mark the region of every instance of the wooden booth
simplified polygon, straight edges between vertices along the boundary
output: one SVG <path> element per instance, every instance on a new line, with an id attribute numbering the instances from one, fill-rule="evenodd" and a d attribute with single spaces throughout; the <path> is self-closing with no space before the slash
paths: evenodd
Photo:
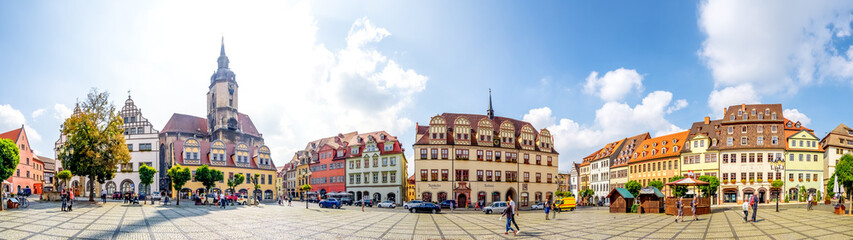
<path id="1" fill-rule="evenodd" d="M 646 213 L 661 213 L 665 210 L 663 210 L 665 196 L 658 188 L 651 186 L 641 189 L 637 197 L 639 201 L 639 207 L 637 212 L 641 214 Z"/>
<path id="2" fill-rule="evenodd" d="M 634 197 L 627 189 L 623 188 L 614 188 L 607 196 L 610 201 L 610 213 L 629 213 L 634 203 Z"/>
<path id="3" fill-rule="evenodd" d="M 711 185 L 707 182 L 701 181 L 690 177 L 687 177 L 670 183 L 666 183 L 666 186 L 670 188 L 678 186 L 685 186 L 683 187 L 693 186 L 695 194 L 699 192 L 696 186 L 700 186 Z M 696 215 L 710 214 L 711 199 L 697 196 L 693 196 L 697 198 Z M 678 211 L 676 204 L 680 196 L 668 196 L 665 201 L 665 213 L 668 215 L 676 215 Z M 683 198 L 682 203 L 682 210 L 684 215 L 692 215 L 691 203 L 694 198 Z"/>

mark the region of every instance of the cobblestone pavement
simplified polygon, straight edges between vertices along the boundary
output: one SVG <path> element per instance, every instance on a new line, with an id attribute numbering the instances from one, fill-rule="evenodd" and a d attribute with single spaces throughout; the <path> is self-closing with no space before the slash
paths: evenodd
<path id="1" fill-rule="evenodd" d="M 230 207 L 224 210 L 212 207 L 186 204 L 180 206 L 144 205 L 128 205 L 112 202 L 106 204 L 78 202 L 73 212 L 61 212 L 57 203 L 34 203 L 27 209 L 17 209 L 0 212 L 0 239 L 251 239 L 504 239 L 508 238 L 531 239 L 847 239 L 853 238 L 853 217 L 832 215 L 829 206 L 819 206 L 815 211 L 806 211 L 803 206 L 783 206 L 781 213 L 776 213 L 770 205 L 759 209 L 759 222 L 744 224 L 742 212 L 738 208 L 726 209 L 715 209 L 712 215 L 704 215 L 697 221 L 690 221 L 690 217 L 685 217 L 686 223 L 674 223 L 673 217 L 660 214 L 611 214 L 605 209 L 590 208 L 559 214 L 557 221 L 545 221 L 543 212 L 523 212 L 518 219 L 522 232 L 517 236 L 503 235 L 504 223 L 497 214 L 488 215 L 474 211 L 457 211 L 453 213 L 429 214 L 411 214 L 402 209 L 385 209 L 367 208 L 364 213 L 357 206 L 341 209 L 318 209 L 314 203 L 306 210 L 304 203 L 294 203 L 293 207 L 266 205 L 258 207 Z"/>

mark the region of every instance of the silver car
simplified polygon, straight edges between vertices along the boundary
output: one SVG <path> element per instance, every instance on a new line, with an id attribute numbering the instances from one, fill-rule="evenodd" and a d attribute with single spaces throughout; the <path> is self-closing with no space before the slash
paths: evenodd
<path id="1" fill-rule="evenodd" d="M 502 213 L 508 206 L 507 202 L 501 201 L 497 202 L 493 202 L 493 204 L 482 209 L 484 213 L 488 214 L 495 212 L 498 213 Z"/>
<path id="2" fill-rule="evenodd" d="M 423 203 L 423 201 L 419 200 L 414 200 L 404 203 L 403 207 L 406 209 L 410 209 L 409 208 L 417 205 Z"/>
<path id="3" fill-rule="evenodd" d="M 382 208 L 396 208 L 396 203 L 395 203 L 392 201 L 383 201 L 377 205 L 377 207 Z"/>

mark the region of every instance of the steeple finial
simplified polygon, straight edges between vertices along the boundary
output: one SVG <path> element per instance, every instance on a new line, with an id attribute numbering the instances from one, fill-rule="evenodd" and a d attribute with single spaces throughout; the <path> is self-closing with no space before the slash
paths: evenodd
<path id="1" fill-rule="evenodd" d="M 128 99 L 131 99 L 131 90 L 129 90 L 127 91 L 128 95 Z"/>
<path id="2" fill-rule="evenodd" d="M 491 89 L 489 89 L 489 107 L 487 111 L 487 116 L 488 114 L 489 119 L 494 119 L 494 111 L 492 105 Z"/>
<path id="3" fill-rule="evenodd" d="M 223 35 L 221 42 L 221 48 L 220 55 L 217 61 L 218 63 L 218 68 L 222 69 L 223 68 L 228 68 L 229 62 L 230 62 L 228 58 L 225 54 L 224 43 L 224 37 Z"/>

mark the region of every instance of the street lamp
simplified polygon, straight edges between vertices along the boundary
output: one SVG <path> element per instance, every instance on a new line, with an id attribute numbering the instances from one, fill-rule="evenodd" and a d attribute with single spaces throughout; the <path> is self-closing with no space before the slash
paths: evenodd
<path id="1" fill-rule="evenodd" d="M 771 167 L 776 173 L 778 177 L 780 171 L 784 169 L 785 160 L 784 157 L 778 157 L 772 160 L 771 161 L 772 164 Z M 776 212 L 779 212 L 779 204 L 781 191 L 782 189 L 781 188 L 777 191 Z"/>

